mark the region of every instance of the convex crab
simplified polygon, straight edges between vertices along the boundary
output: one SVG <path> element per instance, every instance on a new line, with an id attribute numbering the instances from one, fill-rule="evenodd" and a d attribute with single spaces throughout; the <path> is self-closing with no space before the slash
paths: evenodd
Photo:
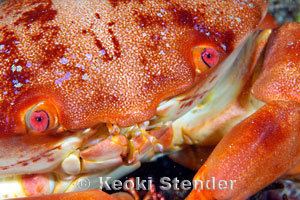
<path id="1" fill-rule="evenodd" d="M 262 0 L 242 1 L 226 1 L 186 0 L 154 1 L 150 0 L 130 1 L 21 0 L 5 0 L 0 3 L 0 125 L 1 131 L 0 172 L 1 176 L 0 189 L 1 198 L 8 198 L 77 191 L 76 183 L 86 177 L 92 179 L 101 176 L 119 177 L 139 167 L 141 161 L 149 160 L 156 154 L 177 150 L 186 144 L 214 145 L 220 142 L 209 158 L 196 175 L 195 179 L 237 180 L 234 190 L 221 190 L 193 191 L 188 199 L 245 199 L 289 171 L 295 174 L 299 158 L 300 110 L 300 41 L 299 23 L 290 23 L 271 31 L 262 21 L 266 14 L 267 2 Z"/>

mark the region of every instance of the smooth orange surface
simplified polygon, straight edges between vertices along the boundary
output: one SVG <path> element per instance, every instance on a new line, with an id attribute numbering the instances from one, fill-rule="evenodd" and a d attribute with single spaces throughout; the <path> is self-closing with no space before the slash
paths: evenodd
<path id="1" fill-rule="evenodd" d="M 81 192 L 74 193 L 70 193 L 60 194 L 45 196 L 34 197 L 22 198 L 19 200 L 117 200 L 117 199 L 99 190 L 95 190 L 91 191 Z"/>
<path id="2" fill-rule="evenodd" d="M 273 29 L 277 27 L 278 27 L 278 25 L 275 18 L 270 14 L 268 13 L 260 24 L 259 27 L 259 28 L 264 29 Z"/>
<path id="3" fill-rule="evenodd" d="M 285 173 L 297 163 L 300 155 L 300 105 L 295 103 L 287 102 L 272 102 L 259 110 L 251 116 L 232 129 L 232 131 L 222 139 L 213 152 L 194 178 L 196 180 L 208 180 L 214 177 L 217 181 L 221 180 L 230 181 L 234 180 L 233 189 L 221 190 L 217 188 L 209 190 L 193 190 L 188 199 L 214 199 L 223 200 L 228 199 L 241 200 L 246 199 L 274 181 Z"/>

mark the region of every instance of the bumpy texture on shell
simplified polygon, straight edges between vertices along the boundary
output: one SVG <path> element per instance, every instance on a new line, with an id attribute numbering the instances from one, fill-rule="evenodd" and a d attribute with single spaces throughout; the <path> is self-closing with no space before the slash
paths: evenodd
<path id="1" fill-rule="evenodd" d="M 258 98 L 266 102 L 269 102 L 274 100 L 278 100 L 295 101 L 300 103 L 300 30 L 300 23 L 287 23 L 278 29 L 274 31 L 273 35 L 271 36 L 266 54 L 266 58 L 264 64 L 263 71 L 259 78 L 256 82 L 253 88 L 254 95 Z"/>
<path id="2" fill-rule="evenodd" d="M 125 126 L 147 120 L 152 117 L 158 104 L 163 100 L 179 94 L 189 89 L 195 84 L 196 74 L 190 56 L 190 50 L 193 46 L 203 42 L 209 42 L 221 47 L 225 53 L 230 53 L 247 34 L 256 27 L 265 11 L 266 7 L 266 1 L 260 0 L 234 0 L 230 1 L 192 0 L 173 0 L 167 1 L 155 0 L 112 0 L 106 1 L 44 0 L 40 1 L 34 0 L 7 0 L 0 4 L 0 128 L 6 132 L 15 132 L 15 126 L 20 123 L 20 113 L 32 105 L 42 100 L 49 100 L 54 103 L 57 108 L 61 124 L 68 129 L 75 129 L 89 127 L 101 122 L 117 123 Z"/>

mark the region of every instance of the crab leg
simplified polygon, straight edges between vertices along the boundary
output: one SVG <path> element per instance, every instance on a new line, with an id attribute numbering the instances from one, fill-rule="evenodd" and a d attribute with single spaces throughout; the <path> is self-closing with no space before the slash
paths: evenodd
<path id="1" fill-rule="evenodd" d="M 299 65 L 300 61 L 298 55 L 300 47 L 299 42 L 300 37 L 299 24 L 295 23 L 291 23 L 283 26 L 272 33 L 267 48 L 265 59 L 260 77 L 256 81 L 252 88 L 253 95 L 267 104 L 248 118 L 233 128 L 230 133 L 223 138 L 206 162 L 195 176 L 195 180 L 207 180 L 214 178 L 219 185 L 215 188 L 204 188 L 201 192 L 198 187 L 190 194 L 189 199 L 245 199 L 274 181 L 281 176 L 287 174 L 294 174 L 299 172 L 300 148 L 300 114 L 299 87 L 300 76 Z M 234 181 L 234 185 L 228 188 L 223 185 L 229 181 Z M 286 53 L 284 58 L 280 57 L 282 53 Z M 221 188 L 220 183 L 223 184 Z"/>
<path id="2" fill-rule="evenodd" d="M 292 167 L 296 164 L 298 156 L 300 155 L 300 108 L 299 104 L 286 102 L 273 102 L 263 107 L 254 114 L 238 125 L 221 141 L 212 154 L 196 175 L 194 180 L 210 180 L 213 176 L 217 183 L 234 182 L 231 188 L 227 186 L 227 188 L 223 185 L 211 190 L 209 188 L 205 188 L 201 191 L 197 189 L 192 192 L 188 198 L 189 199 L 245 199 L 269 184 L 284 174 Z"/>

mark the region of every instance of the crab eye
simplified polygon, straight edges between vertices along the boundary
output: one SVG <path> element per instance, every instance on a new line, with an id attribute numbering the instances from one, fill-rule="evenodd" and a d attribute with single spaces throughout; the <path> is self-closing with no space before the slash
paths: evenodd
<path id="1" fill-rule="evenodd" d="M 198 72 L 200 73 L 205 71 L 211 68 L 216 66 L 219 63 L 220 59 L 220 53 L 215 48 L 208 46 L 197 46 L 192 49 L 194 63 L 197 71 Z"/>
<path id="2" fill-rule="evenodd" d="M 57 116 L 56 108 L 51 104 L 43 102 L 42 102 L 38 104 L 29 109 L 26 114 L 25 119 L 26 125 L 29 132 L 32 133 L 39 134 L 44 133 L 57 127 L 58 126 L 57 121 L 58 121 Z"/>
<path id="3" fill-rule="evenodd" d="M 30 116 L 29 117 L 29 122 L 32 129 L 37 132 L 43 132 L 47 130 L 49 126 L 49 122 L 50 120 L 48 115 L 46 111 L 40 110 L 41 111 L 36 111 L 32 112 Z"/>
<path id="4" fill-rule="evenodd" d="M 215 49 L 211 48 L 205 48 L 201 55 L 201 57 L 203 61 L 209 68 L 213 67 L 217 65 L 219 61 L 219 54 Z"/>

